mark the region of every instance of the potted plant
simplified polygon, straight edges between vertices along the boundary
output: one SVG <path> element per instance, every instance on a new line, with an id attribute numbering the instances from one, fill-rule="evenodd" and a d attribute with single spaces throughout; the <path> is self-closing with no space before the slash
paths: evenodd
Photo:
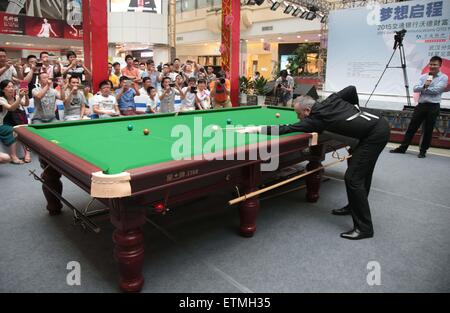
<path id="1" fill-rule="evenodd" d="M 245 105 L 247 104 L 247 95 L 251 86 L 252 81 L 246 77 L 245 76 L 241 76 L 239 79 L 240 98 L 240 104 Z"/>
<path id="2" fill-rule="evenodd" d="M 300 44 L 295 51 L 293 56 L 288 58 L 289 65 L 286 68 L 292 76 L 307 75 L 309 74 L 307 69 L 308 59 L 308 53 L 318 53 L 319 49 L 318 45 L 314 43 L 310 43 L 308 44 Z"/>
<path id="3" fill-rule="evenodd" d="M 268 80 L 261 76 L 261 77 L 255 80 L 254 83 L 254 91 L 258 98 L 258 105 L 264 105 L 265 101 L 265 98 L 269 91 L 267 87 Z"/>

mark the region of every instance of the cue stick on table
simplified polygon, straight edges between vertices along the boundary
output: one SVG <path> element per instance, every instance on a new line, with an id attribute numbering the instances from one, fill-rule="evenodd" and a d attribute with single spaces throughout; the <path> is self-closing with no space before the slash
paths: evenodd
<path id="1" fill-rule="evenodd" d="M 288 179 L 281 182 L 265 188 L 261 189 L 257 191 L 246 194 L 237 198 L 233 199 L 228 202 L 229 205 L 233 205 L 244 201 L 248 199 L 269 191 L 274 189 L 285 185 L 291 182 L 299 179 L 311 174 L 319 171 L 328 167 L 329 167 L 333 166 L 350 158 L 351 158 L 351 155 L 350 155 L 338 160 L 319 167 L 315 169 Z"/>

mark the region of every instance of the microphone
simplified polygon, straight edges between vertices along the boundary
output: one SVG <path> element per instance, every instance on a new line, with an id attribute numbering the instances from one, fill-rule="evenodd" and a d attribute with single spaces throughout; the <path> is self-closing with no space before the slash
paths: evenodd
<path id="1" fill-rule="evenodd" d="M 427 78 L 426 82 L 424 87 L 425 87 L 426 90 L 428 87 L 431 83 L 434 77 L 434 76 L 430 74 Z"/>

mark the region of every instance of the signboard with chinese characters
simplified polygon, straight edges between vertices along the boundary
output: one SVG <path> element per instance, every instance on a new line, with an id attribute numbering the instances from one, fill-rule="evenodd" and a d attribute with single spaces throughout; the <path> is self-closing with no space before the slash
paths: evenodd
<path id="1" fill-rule="evenodd" d="M 355 85 L 360 93 L 370 94 L 389 61 L 390 57 L 394 54 L 390 66 L 401 66 L 399 49 L 394 50 L 394 37 L 396 32 L 406 30 L 403 42 L 410 88 L 411 96 L 421 74 L 426 72 L 429 59 L 433 56 L 439 56 L 445 60 L 441 71 L 450 76 L 448 64 L 450 57 L 450 1 L 436 0 L 399 2 L 383 5 L 375 4 L 369 5 L 365 8 L 358 8 L 331 12 L 329 19 L 329 28 L 327 74 L 325 87 L 327 91 L 337 91 L 349 85 Z M 401 96 L 405 97 L 405 88 L 402 68 L 392 68 L 387 70 L 376 90 L 376 94 L 385 95 Z M 450 93 L 444 93 L 444 98 L 450 99 Z"/>
<path id="2" fill-rule="evenodd" d="M 24 17 L 16 15 L 4 14 L 6 13 L 0 12 L 0 34 L 6 34 L 23 35 L 24 33 Z"/>
<path id="3" fill-rule="evenodd" d="M 162 0 L 110 0 L 110 12 L 142 12 L 158 14 L 162 14 L 161 10 L 162 10 Z"/>

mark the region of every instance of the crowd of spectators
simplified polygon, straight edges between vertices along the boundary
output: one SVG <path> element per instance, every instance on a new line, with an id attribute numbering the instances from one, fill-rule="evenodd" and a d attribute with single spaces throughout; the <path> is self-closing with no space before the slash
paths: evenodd
<path id="1" fill-rule="evenodd" d="M 29 55 L 24 63 L 9 59 L 5 50 L 0 48 L 0 143 L 9 148 L 8 154 L 0 154 L 0 163 L 10 162 L 14 164 L 21 164 L 31 162 L 30 151 L 24 146 L 20 146 L 24 150 L 22 160 L 17 153 L 18 148 L 13 133 L 13 127 L 26 123 L 39 124 L 95 118 L 112 118 L 118 116 L 165 113 L 170 112 L 202 110 L 231 107 L 230 94 L 230 82 L 221 71 L 215 73 L 214 67 L 201 65 L 190 59 L 183 63 L 177 58 L 170 62 L 156 66 L 152 59 L 142 61 L 127 55 L 124 60 L 127 65 L 123 66 L 118 62 L 108 64 L 108 79 L 101 82 L 95 95 L 92 92 L 92 74 L 75 52 L 69 51 L 66 55 L 66 64 L 50 58 L 49 52 L 42 52 L 38 55 Z M 33 117 L 29 121 L 26 109 L 31 100 L 34 106 Z M 62 102 L 64 115 L 61 119 L 57 107 L 57 101 Z M 145 103 L 145 110 L 138 109 L 136 99 Z"/>

